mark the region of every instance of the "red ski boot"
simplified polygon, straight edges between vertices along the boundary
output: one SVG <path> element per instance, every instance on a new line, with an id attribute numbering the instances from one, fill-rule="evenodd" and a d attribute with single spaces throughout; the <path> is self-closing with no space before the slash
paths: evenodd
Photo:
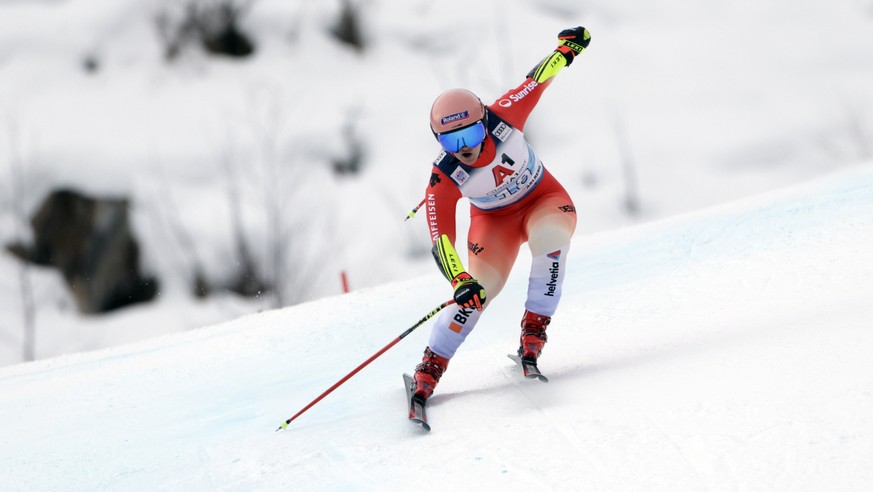
<path id="1" fill-rule="evenodd" d="M 428 346 L 424 351 L 424 355 L 421 363 L 417 365 L 415 369 L 414 380 L 416 384 L 414 392 L 414 396 L 423 401 L 430 397 L 434 390 L 443 373 L 447 368 L 449 360 L 432 352 Z"/>
<path id="2" fill-rule="evenodd" d="M 551 320 L 550 316 L 543 316 L 526 310 L 521 323 L 522 330 L 520 340 L 520 346 L 518 350 L 518 355 L 524 360 L 535 363 L 537 359 L 540 355 L 547 340 L 546 329 Z"/>

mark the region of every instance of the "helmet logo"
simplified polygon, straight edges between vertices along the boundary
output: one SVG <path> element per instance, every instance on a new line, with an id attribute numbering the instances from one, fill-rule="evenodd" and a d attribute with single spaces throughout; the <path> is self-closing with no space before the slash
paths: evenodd
<path id="1" fill-rule="evenodd" d="M 465 119 L 469 117 L 469 112 L 465 110 L 461 112 L 452 114 L 444 117 L 441 120 L 441 124 L 444 125 L 448 123 Z"/>

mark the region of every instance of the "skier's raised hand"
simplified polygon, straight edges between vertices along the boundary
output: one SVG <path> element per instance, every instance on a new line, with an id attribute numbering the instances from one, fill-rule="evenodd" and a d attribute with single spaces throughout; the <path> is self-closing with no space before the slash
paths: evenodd
<path id="1" fill-rule="evenodd" d="M 558 34 L 559 44 L 556 50 L 563 54 L 567 61 L 567 67 L 571 64 L 576 55 L 580 54 L 589 45 L 591 38 L 590 32 L 582 26 L 573 28 L 565 29 Z"/>

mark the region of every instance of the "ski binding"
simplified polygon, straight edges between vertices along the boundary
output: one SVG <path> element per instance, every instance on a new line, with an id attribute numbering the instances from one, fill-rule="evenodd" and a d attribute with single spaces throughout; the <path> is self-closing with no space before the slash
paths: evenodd
<path id="1" fill-rule="evenodd" d="M 523 371 L 525 377 L 529 379 L 537 379 L 543 382 L 548 382 L 548 378 L 540 372 L 535 362 L 533 362 L 523 359 L 515 354 L 506 354 L 509 358 L 516 362 Z"/>

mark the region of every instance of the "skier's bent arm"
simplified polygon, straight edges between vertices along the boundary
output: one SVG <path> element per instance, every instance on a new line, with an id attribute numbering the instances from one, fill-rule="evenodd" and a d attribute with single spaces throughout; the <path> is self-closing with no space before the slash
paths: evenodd
<path id="1" fill-rule="evenodd" d="M 444 233 L 434 244 L 432 252 L 437 263 L 442 273 L 451 283 L 454 289 L 454 300 L 460 307 L 482 309 L 486 299 L 486 294 L 484 289 L 465 269 L 449 237 Z"/>

